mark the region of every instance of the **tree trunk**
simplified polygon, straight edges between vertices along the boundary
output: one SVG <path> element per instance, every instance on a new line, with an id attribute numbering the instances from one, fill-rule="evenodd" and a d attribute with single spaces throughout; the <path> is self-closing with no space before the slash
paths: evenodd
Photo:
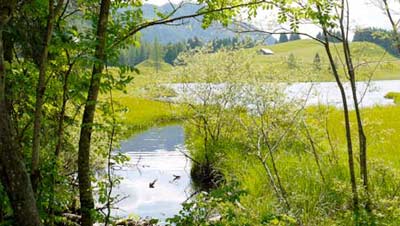
<path id="1" fill-rule="evenodd" d="M 369 195 L 368 179 L 367 154 L 367 141 L 366 136 L 364 130 L 362 119 L 358 101 L 356 83 L 356 76 L 351 56 L 351 51 L 349 45 L 348 37 L 349 27 L 349 16 L 348 1 L 342 0 L 341 16 L 339 25 L 342 35 L 342 40 L 341 40 L 345 58 L 345 62 L 348 74 L 350 80 L 352 96 L 355 109 L 357 123 L 357 127 L 359 140 L 359 150 L 360 168 L 360 172 L 363 183 L 363 187 L 366 193 L 366 211 L 371 211 L 370 207 L 371 203 Z M 347 21 L 345 21 L 345 13 L 347 18 Z"/>
<path id="2" fill-rule="evenodd" d="M 384 4 L 384 11 L 385 11 L 387 15 L 389 20 L 392 27 L 392 30 L 394 37 L 393 37 L 396 43 L 396 47 L 399 53 L 400 53 L 400 40 L 397 23 L 395 21 L 390 10 L 389 4 L 388 4 L 387 0 L 382 0 Z"/>
<path id="3" fill-rule="evenodd" d="M 346 61 L 346 65 L 350 79 L 351 88 L 352 96 L 354 104 L 356 116 L 358 133 L 359 139 L 359 149 L 360 169 L 361 177 L 363 182 L 363 186 L 367 196 L 367 202 L 366 209 L 370 211 L 370 202 L 369 193 L 368 176 L 367 153 L 367 139 L 364 130 L 361 114 L 358 101 L 356 83 L 356 77 L 350 53 L 350 48 L 348 44 L 347 38 L 342 41 Z M 341 32 L 344 32 L 343 28 Z"/>
<path id="4" fill-rule="evenodd" d="M 99 19 L 97 29 L 97 43 L 95 52 L 96 62 L 93 67 L 91 80 L 83 116 L 79 143 L 78 164 L 78 170 L 79 186 L 81 209 L 82 218 L 81 225 L 84 226 L 89 226 L 93 225 L 93 219 L 91 213 L 94 209 L 94 203 L 92 193 L 90 174 L 90 148 L 92 131 L 96 106 L 101 79 L 101 74 L 104 68 L 105 54 L 106 33 L 111 0 L 102 0 L 101 5 Z"/>
<path id="5" fill-rule="evenodd" d="M 32 149 L 31 172 L 31 179 L 32 185 L 34 192 L 36 192 L 40 176 L 39 173 L 40 141 L 40 133 L 42 122 L 42 112 L 44 97 L 46 87 L 45 81 L 47 64 L 48 62 L 48 48 L 50 44 L 52 36 L 56 11 L 60 8 L 63 1 L 59 0 L 59 2 L 56 9 L 54 5 L 54 0 L 49 0 L 48 6 L 49 14 L 48 13 L 46 32 L 44 36 L 42 50 L 39 61 L 39 75 L 36 92 L 36 98 L 34 120 L 33 140 Z"/>
<path id="6" fill-rule="evenodd" d="M 341 95 L 343 107 L 343 111 L 345 123 L 346 139 L 347 144 L 348 160 L 348 164 L 350 175 L 350 179 L 352 190 L 353 208 L 355 213 L 358 213 L 359 206 L 359 202 L 355 172 L 354 162 L 353 147 L 351 134 L 351 130 L 349 113 L 346 95 L 344 88 L 339 76 L 333 56 L 331 52 L 330 46 L 328 38 L 328 33 L 326 27 L 323 27 L 323 31 L 325 39 L 324 47 L 328 57 L 332 70 L 334 76 L 337 84 L 339 88 Z"/>
<path id="7" fill-rule="evenodd" d="M 16 3 L 15 1 L 0 1 L 0 175 L 2 183 L 9 198 L 14 214 L 15 225 L 24 226 L 40 226 L 41 224 L 37 207 L 29 176 L 26 169 L 18 146 L 14 141 L 14 136 L 11 119 L 9 106 L 6 95 L 6 74 L 4 58 L 3 40 L 2 36 L 4 27 L 8 21 L 12 13 L 13 7 Z"/>
<path id="8" fill-rule="evenodd" d="M 69 62 L 69 67 L 67 71 L 66 71 L 64 75 L 63 86 L 63 95 L 61 109 L 59 115 L 59 119 L 57 135 L 57 143 L 55 149 L 54 155 L 52 160 L 53 170 L 51 174 L 51 183 L 49 203 L 49 213 L 50 217 L 49 222 L 50 225 L 54 225 L 55 216 L 54 212 L 55 200 L 55 196 L 56 176 L 58 172 L 59 165 L 58 163 L 58 159 L 63 147 L 64 135 L 64 125 L 66 108 L 68 100 L 69 83 L 68 81 L 72 70 L 73 64 Z M 68 60 L 69 56 L 67 51 Z"/>

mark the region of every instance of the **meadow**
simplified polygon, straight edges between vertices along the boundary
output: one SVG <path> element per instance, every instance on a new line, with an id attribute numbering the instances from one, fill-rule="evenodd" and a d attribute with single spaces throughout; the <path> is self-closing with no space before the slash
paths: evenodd
<path id="1" fill-rule="evenodd" d="M 302 80 L 301 72 L 302 68 L 316 68 L 314 60 L 317 53 L 320 57 L 321 62 L 317 74 L 306 80 L 319 81 L 334 81 L 333 77 L 331 76 L 329 62 L 322 45 L 312 40 L 298 40 L 271 46 L 260 47 L 242 51 L 246 54 L 252 54 L 260 48 L 270 48 L 274 53 L 274 55 L 268 56 L 258 55 L 254 57 L 254 64 L 263 65 L 263 70 L 268 72 L 271 68 L 281 73 L 288 71 L 293 71 L 293 77 L 298 78 Z M 373 43 L 365 42 L 353 42 L 350 44 L 353 56 L 353 62 L 358 73 L 358 80 L 365 80 L 371 79 L 376 80 L 383 80 L 398 79 L 399 75 L 400 63 L 398 59 L 388 53 L 382 48 Z M 343 56 L 343 50 L 341 44 L 332 44 L 334 57 L 337 65 L 341 68 L 344 61 L 340 56 Z M 294 64 L 297 70 L 291 69 L 288 64 L 288 57 L 293 54 L 295 60 Z M 293 82 L 297 79 L 291 79 Z"/>
<path id="2" fill-rule="evenodd" d="M 257 148 L 257 136 L 253 136 L 261 126 L 260 119 L 250 119 L 246 116 L 231 117 L 239 113 L 230 113 L 221 117 L 231 119 L 228 124 L 223 124 L 218 138 L 208 142 L 207 149 L 203 148 L 205 133 L 191 123 L 186 124 L 189 149 L 196 161 L 210 165 L 217 174 L 214 182 L 218 185 L 214 191 L 226 192 L 227 186 L 234 195 L 236 191 L 239 197 L 232 202 L 226 197 L 216 203 L 209 201 L 221 197 L 211 192 L 211 199 L 197 201 L 204 205 L 209 204 L 210 212 L 218 211 L 225 220 L 222 225 L 296 225 L 300 222 L 304 225 L 350 225 L 354 218 L 351 208 L 351 188 L 349 182 L 349 177 L 343 117 L 341 110 L 324 106 L 306 108 L 301 119 L 294 124 L 288 119 L 273 120 L 264 127 L 269 136 L 270 145 L 278 147 L 272 150 L 267 146 Z M 398 152 L 400 125 L 398 118 L 400 106 L 367 108 L 362 110 L 367 135 L 370 184 L 370 192 L 373 205 L 373 214 L 361 213 L 360 219 L 361 225 L 398 225 L 400 221 L 399 197 L 400 159 Z M 212 128 L 221 121 L 214 118 L 209 118 L 208 125 Z M 356 174 L 359 175 L 358 164 L 358 154 L 357 150 L 354 154 L 356 161 Z M 366 196 L 359 182 L 360 197 Z M 356 130 L 353 130 L 353 142 L 357 142 Z M 355 125 L 354 112 L 351 112 L 352 124 Z M 277 140 L 287 131 L 282 141 Z M 194 214 L 193 219 L 202 217 Z M 194 170 L 200 170 L 195 165 Z M 250 129 L 241 125 L 246 124 Z"/>
<path id="3" fill-rule="evenodd" d="M 260 45 L 253 48 L 245 49 L 240 49 L 234 52 L 241 56 L 238 60 L 248 62 L 247 67 L 257 68 L 259 74 L 259 80 L 266 82 L 273 81 L 296 82 L 305 82 L 312 81 L 317 82 L 334 81 L 326 54 L 323 46 L 316 42 L 311 40 L 299 40 L 267 46 Z M 355 42 L 350 44 L 352 51 L 353 64 L 357 73 L 357 80 L 386 80 L 399 79 L 400 77 L 397 72 L 400 68 L 400 63 L 398 59 L 388 53 L 381 47 L 369 42 Z M 215 62 L 220 62 L 223 55 L 229 55 L 232 51 L 221 51 L 217 53 L 210 53 L 206 50 L 199 54 L 198 52 L 186 53 L 186 58 L 191 59 L 186 63 L 193 64 L 204 61 Z M 342 79 L 346 79 L 344 64 L 343 53 L 341 44 L 332 44 L 334 59 L 341 75 Z M 220 80 L 229 81 L 233 79 L 229 75 L 224 78 L 218 77 L 210 80 L 209 82 L 217 82 Z M 264 55 L 259 52 L 263 47 L 273 51 L 274 55 Z M 195 82 L 199 82 L 199 77 L 195 75 L 185 77 L 186 81 Z M 182 81 L 182 77 L 176 74 L 171 81 L 178 82 Z M 315 59 L 317 54 L 319 55 L 319 61 L 315 63 Z M 175 66 L 174 69 L 178 69 L 183 66 Z M 242 78 L 242 81 L 246 82 L 246 78 Z"/>
<path id="4" fill-rule="evenodd" d="M 353 21 L 349 1 L 297 1 L 203 0 L 177 4 L 174 0 L 163 6 L 149 6 L 146 1 L 22 1 L 0 1 L 0 225 L 38 226 L 47 225 L 169 225 L 173 226 L 344 225 L 400 225 L 400 156 L 398 152 L 400 121 L 400 94 L 396 86 L 400 81 L 400 60 L 394 56 L 400 51 L 398 26 L 391 26 L 389 30 L 360 27 L 359 21 Z M 281 24 L 291 36 L 280 35 L 279 44 L 265 45 L 273 42 L 272 37 L 256 37 L 241 29 L 251 29 L 262 11 L 271 11 L 266 26 L 272 29 Z M 306 99 L 313 101 L 312 87 L 306 97 L 298 98 L 298 87 L 328 81 L 333 83 L 317 85 L 322 91 L 340 91 L 340 96 L 334 92 L 327 92 L 337 108 L 328 106 L 309 106 Z M 358 109 L 360 87 L 356 81 L 387 80 L 376 85 L 386 92 L 373 91 L 362 97 L 375 103 L 389 104 L 383 97 L 393 100 L 393 105 Z M 303 23 L 311 24 L 319 30 L 320 44 L 298 36 Z M 381 6 L 386 15 L 384 28 L 391 21 L 392 1 L 383 1 Z M 226 31 L 240 27 L 239 33 L 229 35 L 215 26 L 214 22 L 227 27 Z M 183 26 L 175 31 L 162 29 L 163 25 Z M 368 40 L 379 45 L 366 42 L 351 42 L 355 40 Z M 183 192 L 174 192 L 176 187 Z"/>
<path id="5" fill-rule="evenodd" d="M 161 85 L 167 83 L 196 82 L 200 81 L 200 77 L 195 75 L 187 75 L 181 70 L 182 66 L 173 66 L 164 62 L 160 63 L 159 69 L 155 69 L 154 62 L 150 60 L 146 60 L 137 66 L 139 73 L 133 72 L 129 73 L 133 76 L 133 81 L 126 87 L 126 93 L 121 92 L 117 92 L 115 100 L 123 106 L 127 108 L 127 113 L 121 116 L 122 122 L 138 128 L 146 128 L 154 123 L 172 121 L 183 118 L 181 108 L 175 104 L 162 102 L 164 97 L 172 97 L 176 95 L 173 90 L 167 88 Z M 246 61 L 247 67 L 252 67 L 258 74 L 258 81 L 288 81 L 292 82 L 311 81 L 333 81 L 333 77 L 330 73 L 327 58 L 324 54 L 324 50 L 322 46 L 314 41 L 308 40 L 299 40 L 268 46 L 259 46 L 249 49 L 239 49 L 235 54 L 241 56 L 239 60 Z M 389 54 L 382 48 L 372 43 L 364 42 L 356 42 L 350 44 L 354 53 L 355 64 L 359 65 L 358 70 L 360 80 L 370 79 L 375 80 L 382 80 L 399 79 L 400 61 L 395 57 Z M 228 51 L 222 54 L 201 54 L 189 55 L 189 62 L 194 62 L 207 60 L 211 64 L 215 62 L 221 62 L 221 59 L 232 53 Z M 230 75 L 228 76 L 211 78 L 209 82 L 217 82 L 233 80 L 237 81 L 239 76 L 234 77 Z M 291 53 L 295 56 L 298 66 L 294 69 L 290 69 L 287 63 L 287 59 Z M 314 64 L 314 56 L 318 53 L 321 59 L 321 70 L 316 71 L 312 69 Z M 276 54 L 269 56 L 262 55 L 258 53 L 261 48 L 269 48 Z M 394 98 L 396 102 L 399 98 L 397 93 L 389 93 L 387 98 Z M 342 51 L 339 44 L 333 44 L 339 56 Z M 246 82 L 246 76 L 240 76 L 239 81 Z M 218 63 L 213 64 L 218 67 Z"/>
<path id="6" fill-rule="evenodd" d="M 228 51 L 215 54 L 201 54 L 189 56 L 187 66 L 174 66 L 163 64 L 160 70 L 156 71 L 150 61 L 138 65 L 139 74 L 134 74 L 134 80 L 127 88 L 127 93 L 117 93 L 114 100 L 127 110 L 122 112 L 120 118 L 121 122 L 131 128 L 130 133 L 136 133 L 152 126 L 158 126 L 179 121 L 185 125 L 189 152 L 195 163 L 192 169 L 192 175 L 195 181 L 210 172 L 214 176 L 206 178 L 216 184 L 205 197 L 200 195 L 194 203 L 205 208 L 203 213 L 192 206 L 187 206 L 173 222 L 198 224 L 201 220 L 206 221 L 213 212 L 222 216 L 222 225 L 296 225 L 300 222 L 304 225 L 346 225 L 354 219 L 350 200 L 351 188 L 349 182 L 345 134 L 342 110 L 325 106 L 315 106 L 304 109 L 298 119 L 292 106 L 281 106 L 267 113 L 264 119 L 254 118 L 241 108 L 221 111 L 217 106 L 198 106 L 190 108 L 184 104 L 176 104 L 163 101 L 165 97 L 174 96 L 174 92 L 162 86 L 163 83 L 178 82 L 219 82 L 228 80 L 242 83 L 260 81 L 270 81 L 272 75 L 281 75 L 272 79 L 280 81 L 309 81 L 310 76 L 303 76 L 305 71 L 313 71 L 311 81 L 332 81 L 322 47 L 308 40 L 301 40 L 268 47 L 277 55 L 266 56 L 255 53 L 260 47 L 232 52 Z M 362 212 L 359 217 L 362 224 L 388 225 L 400 225 L 400 183 L 400 157 L 398 153 L 400 126 L 400 105 L 380 106 L 361 109 L 367 136 L 369 172 L 373 207 L 373 214 Z M 373 79 L 399 79 L 396 70 L 400 69 L 400 65 L 393 56 L 385 54 L 383 49 L 368 43 L 352 43 L 352 49 L 358 54 L 357 49 L 362 50 L 358 62 L 373 62 L 359 68 L 361 76 L 374 71 Z M 267 145 L 257 149 L 256 136 L 260 120 L 268 120 L 271 145 L 277 147 L 271 151 Z M 356 174 L 359 174 L 358 147 L 354 112 L 350 113 L 353 127 L 352 136 L 355 146 Z M 296 56 L 304 68 L 289 69 L 286 61 L 290 53 Z M 316 72 L 312 68 L 315 53 L 320 53 L 323 70 Z M 388 93 L 387 97 L 398 103 L 398 93 Z M 364 197 L 361 182 L 358 181 L 360 196 Z M 209 73 L 205 78 L 201 76 L 205 70 Z M 236 59 L 238 63 L 232 66 L 232 59 Z M 284 139 L 280 142 L 280 134 L 285 134 Z M 208 129 L 202 130 L 206 120 Z M 202 65 L 194 67 L 203 58 Z M 235 197 L 220 196 L 224 193 Z M 273 72 L 269 67 L 274 64 Z M 212 133 L 218 129 L 218 135 Z M 260 79 L 263 74 L 268 75 Z M 290 120 L 296 118 L 295 123 Z"/>

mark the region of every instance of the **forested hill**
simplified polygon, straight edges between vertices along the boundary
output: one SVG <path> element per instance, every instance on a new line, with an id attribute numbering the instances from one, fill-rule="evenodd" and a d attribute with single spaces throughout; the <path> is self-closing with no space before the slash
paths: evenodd
<path id="1" fill-rule="evenodd" d="M 204 30 L 201 26 L 201 18 L 193 19 L 194 18 L 185 20 L 183 24 L 179 26 L 171 25 L 163 25 L 155 26 L 145 29 L 141 32 L 143 41 L 152 42 L 156 38 L 163 44 L 171 43 L 175 43 L 186 40 L 196 37 L 200 39 L 204 42 L 211 41 L 215 39 L 231 38 L 237 35 L 233 32 L 228 30 L 217 24 L 213 25 L 209 28 Z M 149 4 L 144 4 L 142 8 L 144 17 L 150 19 L 156 18 L 155 10 L 163 13 L 165 12 L 169 12 L 172 10 L 171 5 L 167 4 L 162 6 L 157 6 Z M 187 4 L 182 7 L 174 16 L 179 16 L 192 14 L 198 10 L 200 6 L 191 4 Z M 276 40 L 272 37 L 266 40 L 266 44 L 274 44 Z"/>

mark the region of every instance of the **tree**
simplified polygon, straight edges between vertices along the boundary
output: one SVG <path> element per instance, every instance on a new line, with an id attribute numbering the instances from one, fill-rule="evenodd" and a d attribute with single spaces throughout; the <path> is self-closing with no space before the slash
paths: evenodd
<path id="1" fill-rule="evenodd" d="M 316 52 L 316 54 L 313 61 L 314 69 L 320 71 L 322 69 L 321 64 L 321 59 L 318 52 L 317 54 Z"/>
<path id="2" fill-rule="evenodd" d="M 45 82 L 46 78 L 46 73 L 48 61 L 48 56 L 50 43 L 53 35 L 54 24 L 58 14 L 63 6 L 63 0 L 58 0 L 56 5 L 54 5 L 54 0 L 49 0 L 48 5 L 48 10 L 47 23 L 45 31 L 41 53 L 38 60 L 39 74 L 36 92 L 35 114 L 34 121 L 33 143 L 32 148 L 31 176 L 32 185 L 34 191 L 36 191 L 39 178 L 39 167 L 40 145 L 40 137 L 42 122 L 42 111 L 46 86 Z"/>
<path id="3" fill-rule="evenodd" d="M 399 53 L 400 55 L 400 37 L 399 27 L 399 23 L 398 19 L 397 22 L 394 17 L 393 7 L 391 7 L 389 2 L 387 1 L 389 0 L 379 0 L 376 2 L 379 8 L 381 8 L 387 17 L 389 21 L 392 28 L 392 38 Z M 383 3 L 381 4 L 378 3 Z"/>
<path id="4" fill-rule="evenodd" d="M 349 11 L 347 1 L 342 1 L 339 9 L 340 11 L 340 16 L 337 20 L 340 31 L 338 31 L 339 36 L 335 35 L 335 39 L 339 40 L 343 48 L 346 70 L 350 80 L 352 96 L 356 114 L 360 153 L 359 153 L 361 177 L 363 181 L 363 186 L 367 195 L 366 209 L 370 212 L 370 205 L 367 168 L 367 153 L 366 138 L 362 121 L 357 94 L 356 81 L 356 75 L 351 56 L 351 51 L 348 38 L 348 31 L 349 27 L 345 25 L 345 21 L 348 20 Z M 346 134 L 346 138 L 348 147 L 349 165 L 353 196 L 353 206 L 356 216 L 355 222 L 358 223 L 359 207 L 359 199 L 358 195 L 354 169 L 353 151 L 353 147 L 351 135 L 351 127 L 346 97 L 342 82 L 337 69 L 335 63 L 331 50 L 329 37 L 331 33 L 328 29 L 330 25 L 326 21 L 321 18 L 324 16 L 333 17 L 329 14 L 332 12 L 323 12 L 319 5 L 317 8 L 319 23 L 322 27 L 325 41 L 324 46 L 332 68 L 335 79 L 341 92 L 344 111 Z M 331 7 L 333 6 L 327 3 L 327 7 Z"/>
<path id="5" fill-rule="evenodd" d="M 342 79 L 347 76 L 351 85 L 351 90 L 352 102 L 354 106 L 356 115 L 359 146 L 359 154 L 361 178 L 363 182 L 363 187 L 366 194 L 366 210 L 369 211 L 371 206 L 369 195 L 366 138 L 364 130 L 362 118 L 359 108 L 359 103 L 356 84 L 356 72 L 353 63 L 349 41 L 349 19 L 350 11 L 348 7 L 348 0 L 326 1 L 308 1 L 278 1 L 278 8 L 280 12 L 278 16 L 278 23 L 284 23 L 289 22 L 293 32 L 297 33 L 301 21 L 306 20 L 315 24 L 322 28 L 322 35 L 321 39 L 316 39 L 312 36 L 306 33 L 303 34 L 319 42 L 323 45 L 333 72 L 333 75 L 340 92 L 343 106 L 343 113 L 345 125 L 348 160 L 348 164 L 350 175 L 350 182 L 352 190 L 352 197 L 353 209 L 355 217 L 355 223 L 358 224 L 359 210 L 360 207 L 359 202 L 358 187 L 355 173 L 354 150 L 353 139 L 351 135 L 351 127 L 348 102 L 346 96 L 346 92 L 344 88 Z M 342 56 L 345 60 L 345 75 L 341 75 L 335 64 L 333 54 L 331 41 L 339 42 L 343 50 Z M 268 3 L 263 2 L 246 7 L 253 11 L 260 7 L 268 7 L 273 8 L 276 2 Z M 227 23 L 227 18 L 231 18 L 236 15 L 234 14 L 224 17 L 218 17 L 206 16 L 207 22 L 214 20 L 218 20 Z M 269 35 L 277 32 L 269 31 L 264 31 Z M 211 3 L 208 7 L 213 7 Z M 300 16 L 299 12 L 303 12 Z"/>
<path id="6" fill-rule="evenodd" d="M 168 44 L 166 47 L 166 52 L 164 56 L 164 61 L 172 65 L 173 65 L 175 60 L 181 52 L 185 51 L 186 50 L 186 46 L 185 43 L 181 42 L 179 42 L 175 44 Z"/>
<path id="7" fill-rule="evenodd" d="M 4 60 L 4 53 L 7 51 L 4 49 L 3 34 L 13 14 L 18 1 L 0 1 L 0 174 L 2 185 L 4 186 L 13 209 L 15 222 L 17 225 L 26 226 L 38 226 L 42 225 L 39 215 L 34 194 L 29 176 L 22 158 L 20 146 L 16 142 L 15 132 L 13 130 L 13 124 L 11 115 L 10 102 L 8 98 L 7 91 L 10 87 L 5 87 L 8 79 L 7 74 L 7 67 Z"/>
<path id="8" fill-rule="evenodd" d="M 156 36 L 153 42 L 153 45 L 150 58 L 152 61 L 155 71 L 158 73 L 161 68 L 161 62 L 163 57 L 162 56 L 162 47 L 159 42 L 157 37 Z"/>
<path id="9" fill-rule="evenodd" d="M 287 60 L 288 68 L 291 69 L 295 69 L 297 66 L 296 59 L 293 53 L 291 53 L 288 58 Z"/>
<path id="10" fill-rule="evenodd" d="M 188 41 L 187 42 L 190 49 L 194 49 L 198 47 L 200 47 L 204 44 L 203 43 L 198 37 L 193 37 L 195 38 L 188 39 Z"/>
<path id="11" fill-rule="evenodd" d="M 400 56 L 400 54 L 396 46 L 396 42 L 395 40 L 392 32 L 388 30 L 376 28 L 366 28 L 362 29 L 357 29 L 354 34 L 353 38 L 353 42 L 369 42 L 374 43 L 380 46 L 390 53 L 397 56 Z"/>
<path id="12" fill-rule="evenodd" d="M 320 32 L 316 35 L 316 39 L 321 40 L 323 40 L 323 37 L 322 32 Z"/>
<path id="13" fill-rule="evenodd" d="M 89 226 L 93 225 L 93 215 L 94 203 L 92 194 L 90 162 L 90 149 L 94 118 L 102 74 L 105 63 L 106 55 L 106 48 L 107 30 L 111 0 L 102 0 L 101 2 L 97 27 L 95 54 L 97 61 L 93 66 L 91 79 L 86 104 L 84 110 L 79 141 L 78 168 L 79 187 L 82 219 L 81 217 L 81 226 Z"/>
<path id="14" fill-rule="evenodd" d="M 328 41 L 334 43 L 339 43 L 340 41 L 341 34 L 340 31 L 337 31 L 329 29 L 328 31 L 327 29 L 326 35 L 323 33 L 325 32 L 319 32 L 316 37 L 317 39 L 321 40 L 325 40 L 325 35 L 326 36 Z"/>
<path id="15" fill-rule="evenodd" d="M 294 33 L 290 35 L 289 40 L 290 41 L 300 40 L 301 39 L 299 34 Z"/>
<path id="16" fill-rule="evenodd" d="M 286 34 L 280 34 L 279 41 L 279 43 L 283 43 L 288 42 L 288 38 Z"/>

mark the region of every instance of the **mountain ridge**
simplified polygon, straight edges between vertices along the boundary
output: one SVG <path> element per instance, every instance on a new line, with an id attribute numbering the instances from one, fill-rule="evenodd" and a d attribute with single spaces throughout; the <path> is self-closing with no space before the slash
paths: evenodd
<path id="1" fill-rule="evenodd" d="M 202 28 L 201 17 L 186 19 L 176 23 L 183 23 L 180 25 L 158 25 L 144 29 L 141 33 L 142 41 L 151 42 L 156 38 L 163 44 L 174 43 L 187 40 L 196 37 L 204 42 L 208 42 L 216 39 L 220 39 L 238 37 L 250 37 L 254 39 L 261 40 L 265 39 L 255 35 L 240 35 L 223 27 L 223 26 L 217 23 L 213 23 L 209 28 L 205 29 Z M 156 18 L 156 11 L 164 13 L 169 12 L 173 9 L 171 5 L 167 4 L 160 6 L 149 4 L 144 4 L 142 7 L 143 14 L 146 19 Z M 198 5 L 190 4 L 186 4 L 176 12 L 175 16 L 180 16 L 193 14 L 201 7 Z M 265 44 L 274 44 L 276 40 L 272 37 L 270 37 L 265 40 Z"/>

